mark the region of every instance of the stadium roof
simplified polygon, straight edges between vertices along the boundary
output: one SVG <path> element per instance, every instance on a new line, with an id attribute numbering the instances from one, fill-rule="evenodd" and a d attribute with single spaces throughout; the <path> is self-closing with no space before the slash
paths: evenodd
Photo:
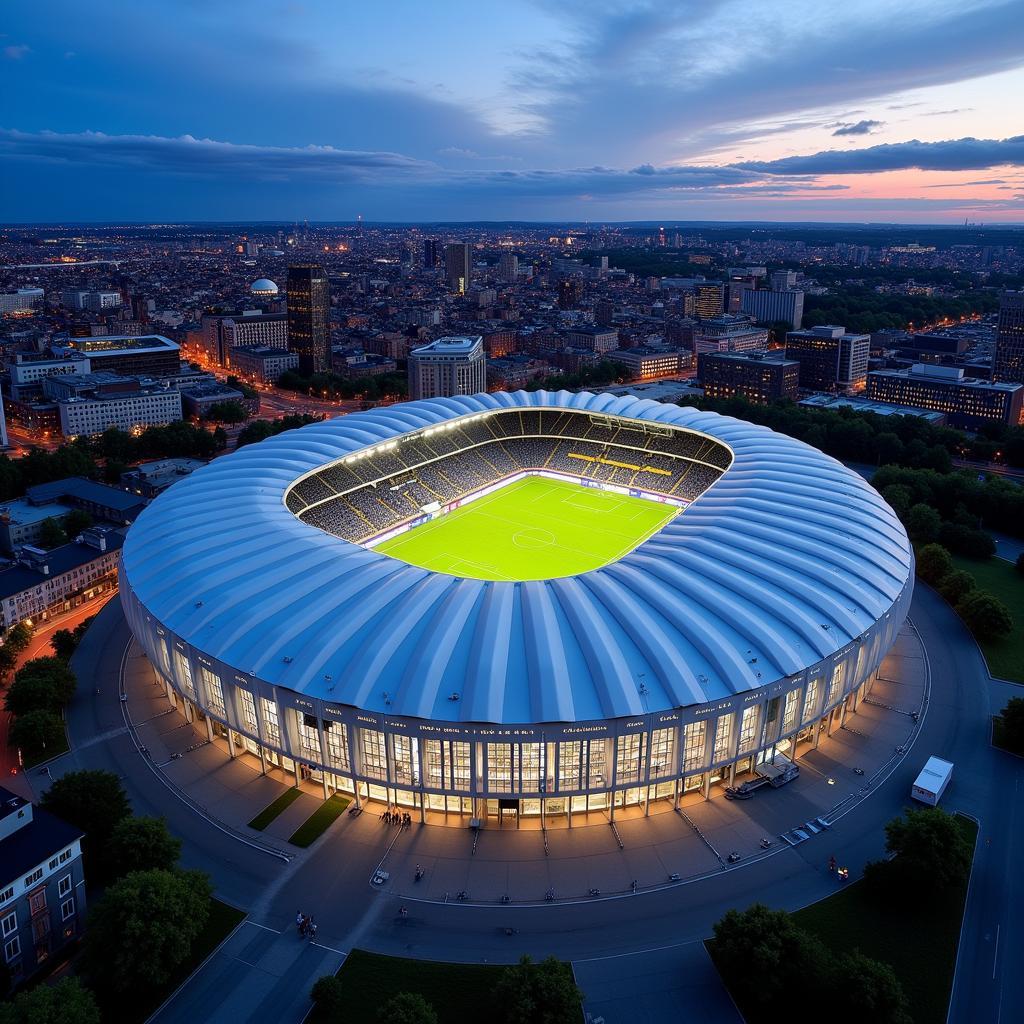
<path id="1" fill-rule="evenodd" d="M 153 617 L 196 649 L 273 685 L 379 713 L 452 721 L 513 723 L 583 721 L 631 716 L 711 701 L 789 676 L 831 655 L 869 630 L 897 601 L 913 571 L 910 544 L 893 512 L 863 479 L 820 451 L 762 427 L 712 413 L 623 396 L 519 391 L 420 401 L 347 416 L 289 431 L 218 460 L 175 485 L 144 511 L 129 532 L 123 555 L 127 584 Z M 295 478 L 352 451 L 462 415 L 528 407 L 558 407 L 658 422 L 704 432 L 731 447 L 735 462 L 713 486 L 662 530 L 616 562 L 576 577 L 515 583 L 463 579 L 424 570 L 332 536 L 295 518 L 282 499 Z"/>

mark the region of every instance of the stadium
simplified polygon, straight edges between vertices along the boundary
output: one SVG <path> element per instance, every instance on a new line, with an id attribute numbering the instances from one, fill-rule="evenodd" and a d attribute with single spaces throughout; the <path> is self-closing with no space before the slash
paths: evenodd
<path id="1" fill-rule="evenodd" d="M 486 820 L 514 814 L 556 818 L 664 801 L 733 784 L 760 763 L 812 750 L 857 709 L 907 614 L 913 587 L 913 551 L 895 514 L 862 478 L 814 448 L 761 427 L 695 409 L 609 395 L 517 392 L 425 400 L 350 415 L 286 432 L 222 458 L 178 483 L 144 511 L 130 530 L 122 554 L 121 596 L 131 628 L 175 704 L 227 741 L 230 751 L 323 783 L 323 789 L 417 810 L 421 820 Z"/>

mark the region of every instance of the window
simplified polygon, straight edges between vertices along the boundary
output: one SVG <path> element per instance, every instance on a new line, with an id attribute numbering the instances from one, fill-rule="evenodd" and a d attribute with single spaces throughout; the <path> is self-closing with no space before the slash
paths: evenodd
<path id="1" fill-rule="evenodd" d="M 3 918 L 0 922 L 0 928 L 2 928 L 2 934 L 4 939 L 17 930 L 17 916 L 16 912 L 12 912 Z"/>
<path id="2" fill-rule="evenodd" d="M 706 735 L 707 737 L 706 721 L 702 720 L 685 725 L 684 734 L 683 771 L 691 771 L 703 767 L 705 759 Z"/>
<path id="3" fill-rule="evenodd" d="M 281 736 L 276 702 L 262 697 L 261 702 L 266 740 L 269 744 L 277 747 L 281 747 Z"/>
<path id="4" fill-rule="evenodd" d="M 836 702 L 842 693 L 845 673 L 845 663 L 836 663 L 833 669 L 833 673 L 826 702 L 826 706 L 830 706 Z"/>
<path id="5" fill-rule="evenodd" d="M 256 710 L 254 698 L 249 691 L 239 688 L 238 692 L 242 707 L 242 722 L 244 730 L 254 737 L 259 737 L 258 720 L 256 714 Z"/>
<path id="6" fill-rule="evenodd" d="M 758 736 L 758 729 L 760 706 L 754 705 L 744 709 L 741 722 L 738 753 L 745 753 L 757 746 Z"/>
<path id="7" fill-rule="evenodd" d="M 519 769 L 519 787 L 521 791 L 534 792 L 539 791 L 545 775 L 545 759 L 546 745 L 541 743 L 523 743 L 517 748 L 520 762 Z"/>
<path id="8" fill-rule="evenodd" d="M 408 785 L 419 785 L 418 740 L 407 736 L 397 735 L 393 737 L 393 749 L 395 765 L 395 781 Z"/>
<path id="9" fill-rule="evenodd" d="M 62 921 L 66 921 L 75 914 L 75 903 L 73 898 L 63 901 L 61 907 Z"/>
<path id="10" fill-rule="evenodd" d="M 72 886 L 72 879 L 70 874 L 69 874 L 60 879 L 58 886 L 58 895 L 63 898 L 71 892 Z"/>
<path id="11" fill-rule="evenodd" d="M 29 887 L 42 878 L 44 871 L 41 867 L 25 877 L 24 882 L 25 887 Z"/>
<path id="12" fill-rule="evenodd" d="M 675 728 L 667 728 L 654 731 L 651 738 L 651 747 L 649 760 L 650 778 L 658 778 L 674 773 L 674 750 Z"/>
<path id="13" fill-rule="evenodd" d="M 226 709 L 222 684 L 219 678 L 205 666 L 201 666 L 200 671 L 206 694 L 209 710 L 223 718 L 226 717 Z"/>
<path id="14" fill-rule="evenodd" d="M 7 962 L 10 963 L 20 955 L 21 950 L 19 937 L 15 936 L 5 943 L 4 949 Z"/>
<path id="15" fill-rule="evenodd" d="M 180 682 L 188 694 L 194 699 L 196 694 L 189 661 L 181 651 L 175 649 L 174 656 Z"/>
<path id="16" fill-rule="evenodd" d="M 442 741 L 436 740 L 426 740 L 424 750 L 425 754 L 426 784 L 428 788 L 437 789 L 446 788 L 442 748 Z"/>
<path id="17" fill-rule="evenodd" d="M 487 743 L 487 780 L 489 792 L 502 793 L 512 792 L 512 760 L 511 745 L 502 743 Z"/>
<path id="18" fill-rule="evenodd" d="M 471 747 L 468 742 L 452 741 L 449 746 L 449 757 L 451 765 L 452 781 L 452 788 L 465 791 L 469 790 L 471 785 Z"/>
<path id="19" fill-rule="evenodd" d="M 734 715 L 730 713 L 720 717 L 717 721 L 712 762 L 717 764 L 727 759 L 730 754 Z"/>
<path id="20" fill-rule="evenodd" d="M 621 736 L 616 740 L 616 785 L 639 781 L 642 769 L 644 733 L 635 733 Z"/>
<path id="21" fill-rule="evenodd" d="M 46 911 L 47 907 L 46 898 L 46 892 L 44 888 L 30 895 L 29 902 L 30 914 L 35 916 Z"/>
<path id="22" fill-rule="evenodd" d="M 810 680 L 807 685 L 802 721 L 806 722 L 812 718 L 816 713 L 818 693 L 820 688 L 820 679 L 816 678 Z"/>
<path id="23" fill-rule="evenodd" d="M 324 721 L 324 729 L 327 746 L 328 759 L 331 767 L 347 772 L 351 770 L 347 729 L 343 723 Z"/>
<path id="24" fill-rule="evenodd" d="M 559 790 L 576 790 L 584 787 L 581 778 L 583 758 L 582 753 L 584 744 L 580 741 L 562 742 L 559 748 Z"/>
<path id="25" fill-rule="evenodd" d="M 797 724 L 796 718 L 799 705 L 799 697 L 800 693 L 799 689 L 794 689 L 786 695 L 781 732 L 784 735 L 790 732 Z"/>
<path id="26" fill-rule="evenodd" d="M 588 775 L 589 781 L 588 788 L 595 789 L 605 788 L 607 772 L 607 749 L 608 741 L 604 739 L 590 740 L 588 744 Z"/>
<path id="27" fill-rule="evenodd" d="M 319 736 L 317 728 L 317 721 L 314 717 L 307 715 L 301 711 L 296 710 L 295 714 L 299 738 L 300 751 L 304 758 L 317 761 L 321 759 Z"/>
<path id="28" fill-rule="evenodd" d="M 362 751 L 362 764 L 363 774 L 374 778 L 383 779 L 387 778 L 387 764 L 384 733 L 372 729 L 360 728 Z"/>

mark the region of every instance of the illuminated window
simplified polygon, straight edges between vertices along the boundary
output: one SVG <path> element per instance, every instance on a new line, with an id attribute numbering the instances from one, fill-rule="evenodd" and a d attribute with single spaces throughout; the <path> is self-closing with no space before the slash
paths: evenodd
<path id="1" fill-rule="evenodd" d="M 590 740 L 588 744 L 588 766 L 589 788 L 594 789 L 606 788 L 608 780 L 607 763 L 607 749 L 609 741 L 604 739 Z"/>
<path id="2" fill-rule="evenodd" d="M 498 743 L 487 743 L 487 770 L 488 792 L 505 793 L 512 791 L 512 749 L 510 744 Z"/>
<path id="3" fill-rule="evenodd" d="M 701 768 L 704 763 L 707 732 L 706 727 L 706 721 L 702 720 L 686 724 L 684 732 L 683 771 L 689 771 Z"/>
<path id="4" fill-rule="evenodd" d="M 196 695 L 190 665 L 187 659 L 181 651 L 175 649 L 174 654 L 179 679 L 181 684 L 191 697 L 194 699 Z"/>
<path id="5" fill-rule="evenodd" d="M 786 695 L 781 733 L 785 735 L 798 725 L 796 718 L 798 710 L 800 693 L 799 689 L 794 689 Z"/>
<path id="6" fill-rule="evenodd" d="M 204 666 L 200 667 L 200 672 L 207 699 L 207 705 L 210 711 L 221 717 L 226 717 L 226 709 L 223 688 L 220 680 L 214 673 Z"/>
<path id="7" fill-rule="evenodd" d="M 281 735 L 278 717 L 278 710 L 275 702 L 266 698 L 262 698 L 261 702 L 266 740 L 270 745 L 281 747 Z"/>
<path id="8" fill-rule="evenodd" d="M 418 741 L 407 736 L 397 735 L 393 738 L 395 781 L 408 785 L 419 785 Z"/>
<path id="9" fill-rule="evenodd" d="M 244 731 L 254 738 L 259 738 L 259 730 L 255 702 L 252 693 L 239 687 L 237 691 L 239 696 L 242 710 L 242 723 Z"/>
<path id="10" fill-rule="evenodd" d="M 650 778 L 658 778 L 674 774 L 674 764 L 675 728 L 667 728 L 654 731 L 651 738 L 651 745 L 649 759 Z"/>
<path id="11" fill-rule="evenodd" d="M 453 741 L 448 744 L 448 759 L 451 766 L 451 787 L 457 790 L 468 791 L 471 787 L 471 745 L 467 742 Z"/>
<path id="12" fill-rule="evenodd" d="M 564 742 L 559 745 L 559 775 L 558 786 L 559 790 L 574 790 L 583 788 L 582 774 L 583 758 L 583 741 L 573 741 L 571 742 Z"/>
<path id="13" fill-rule="evenodd" d="M 319 735 L 315 718 L 297 710 L 295 714 L 299 739 L 300 751 L 303 757 L 310 760 L 319 761 L 321 757 Z"/>
<path id="14" fill-rule="evenodd" d="M 331 767 L 346 772 L 351 770 L 347 730 L 343 723 L 324 721 L 324 728 L 328 758 Z"/>
<path id="15" fill-rule="evenodd" d="M 826 702 L 826 706 L 830 706 L 838 700 L 842 693 L 845 674 L 845 662 L 840 662 L 835 665 L 833 669 L 833 673 Z"/>
<path id="16" fill-rule="evenodd" d="M 817 703 L 821 680 L 818 678 L 810 680 L 807 685 L 802 721 L 806 722 L 812 718 L 817 713 Z"/>
<path id="17" fill-rule="evenodd" d="M 519 766 L 519 787 L 521 791 L 532 792 L 539 791 L 544 774 L 545 754 L 545 745 L 541 743 L 524 743 L 518 746 Z"/>
<path id="18" fill-rule="evenodd" d="M 639 781 L 642 769 L 644 733 L 635 733 L 618 737 L 616 741 L 616 785 Z"/>
<path id="19" fill-rule="evenodd" d="M 426 740 L 424 748 L 424 755 L 427 787 L 433 789 L 446 789 L 445 781 L 444 762 L 442 750 L 442 741 L 436 740 Z"/>
<path id="20" fill-rule="evenodd" d="M 738 753 L 745 753 L 754 748 L 758 741 L 758 726 L 760 718 L 760 706 L 754 705 L 744 709 L 741 721 Z"/>
<path id="21" fill-rule="evenodd" d="M 716 727 L 712 762 L 717 763 L 727 759 L 730 754 L 734 715 L 730 713 L 719 717 Z"/>
<path id="22" fill-rule="evenodd" d="M 387 763 L 384 733 L 373 729 L 361 728 L 360 733 L 362 752 L 362 764 L 363 774 L 374 778 L 383 779 L 387 778 Z"/>

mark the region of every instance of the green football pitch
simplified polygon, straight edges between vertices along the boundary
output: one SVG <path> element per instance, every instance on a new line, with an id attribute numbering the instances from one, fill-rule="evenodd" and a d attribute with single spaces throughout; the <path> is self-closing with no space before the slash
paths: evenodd
<path id="1" fill-rule="evenodd" d="M 596 569 L 623 556 L 662 527 L 680 511 L 674 506 L 541 477 L 527 477 L 385 542 L 374 549 L 421 568 L 456 576 L 488 580 L 519 581 L 571 576 Z"/>

